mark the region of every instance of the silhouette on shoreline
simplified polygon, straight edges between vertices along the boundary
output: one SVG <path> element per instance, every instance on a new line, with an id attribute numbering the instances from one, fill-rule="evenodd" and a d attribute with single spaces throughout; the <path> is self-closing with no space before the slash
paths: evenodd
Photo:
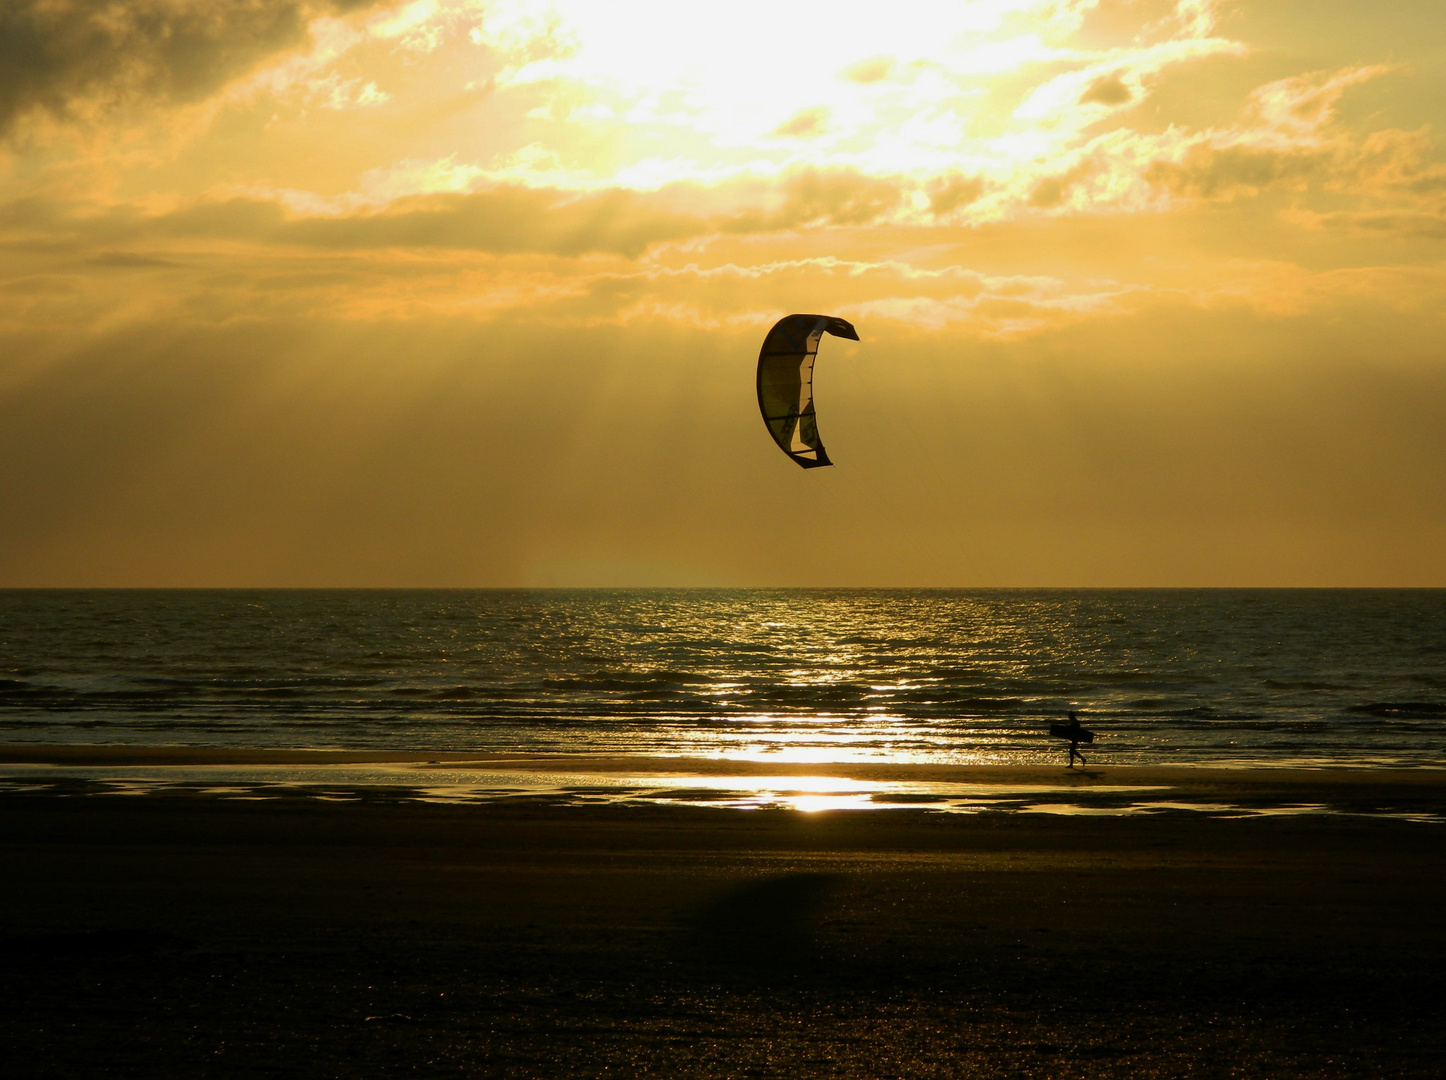
<path id="1" fill-rule="evenodd" d="M 1075 712 L 1069 711 L 1070 724 L 1053 724 L 1050 729 L 1051 735 L 1069 740 L 1069 757 L 1068 768 L 1073 768 L 1077 756 L 1082 767 L 1087 763 L 1079 748 L 1080 743 L 1092 744 L 1095 737 L 1093 732 L 1082 727 Z"/>

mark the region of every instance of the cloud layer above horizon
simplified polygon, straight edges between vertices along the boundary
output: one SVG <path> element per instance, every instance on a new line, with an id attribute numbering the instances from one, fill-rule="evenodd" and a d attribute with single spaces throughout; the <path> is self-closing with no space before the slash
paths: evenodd
<path id="1" fill-rule="evenodd" d="M 582 585 L 659 584 L 1017 585 L 1446 585 L 1446 267 L 1446 161 L 1438 134 L 1446 77 L 1433 4 L 1407 2 L 1367 11 L 1344 0 L 898 0 L 889 6 L 744 0 L 708 11 L 651 0 L 412 0 L 151 0 L 101 7 L 72 0 L 12 0 L 0 16 L 0 585 Z M 825 342 L 817 382 L 821 429 L 839 468 L 804 474 L 776 452 L 755 412 L 752 367 L 765 329 L 788 311 L 819 311 L 853 320 L 862 343 Z"/>

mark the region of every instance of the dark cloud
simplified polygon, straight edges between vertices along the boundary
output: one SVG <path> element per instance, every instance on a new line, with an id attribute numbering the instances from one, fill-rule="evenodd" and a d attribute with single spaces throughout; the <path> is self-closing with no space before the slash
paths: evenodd
<path id="1" fill-rule="evenodd" d="M 1191 149 L 1180 163 L 1156 162 L 1144 174 L 1147 181 L 1178 196 L 1207 199 L 1228 197 L 1235 194 L 1253 192 L 1281 183 L 1300 181 L 1319 170 L 1328 160 L 1328 153 L 1305 149 L 1269 149 L 1240 146 L 1217 148 L 1201 145 Z"/>
<path id="2" fill-rule="evenodd" d="M 291 216 L 280 202 L 252 197 L 202 202 L 154 217 L 124 206 L 95 213 L 31 198 L 0 206 L 0 239 L 9 244 L 41 244 L 51 250 L 124 250 L 169 241 L 207 238 L 336 250 L 416 248 L 474 250 L 501 253 L 530 252 L 570 256 L 602 251 L 635 258 L 654 244 L 721 232 L 737 234 L 779 231 L 812 225 L 865 225 L 898 204 L 899 185 L 848 171 L 796 173 L 784 180 L 782 204 L 772 211 L 751 211 L 723 218 L 689 206 L 697 192 L 687 186 L 651 193 L 616 189 L 586 194 L 504 185 L 473 193 L 404 197 L 379 210 L 329 216 Z M 125 265 L 142 265 L 127 254 Z M 149 266 L 155 255 L 141 251 Z M 109 254 L 109 265 L 123 265 Z"/>
<path id="3" fill-rule="evenodd" d="M 1420 195 L 1435 195 L 1446 191 L 1446 174 L 1436 173 L 1436 174 L 1423 176 L 1412 180 L 1407 186 L 1412 193 Z"/>
<path id="4" fill-rule="evenodd" d="M 245 199 L 201 205 L 155 220 L 148 228 L 176 235 L 212 235 L 334 249 L 389 248 L 447 248 L 507 252 L 539 252 L 569 256 L 604 251 L 635 257 L 653 243 L 695 235 L 707 229 L 698 219 L 668 211 L 641 194 L 617 190 L 576 197 L 554 191 L 519 188 L 500 188 L 478 193 L 398 199 L 382 212 L 346 216 L 288 218 L 276 203 Z"/>
<path id="5" fill-rule="evenodd" d="M 239 198 L 218 202 L 204 202 L 154 218 L 138 218 L 133 221 L 134 230 L 140 235 L 153 234 L 183 238 L 200 236 L 273 241 L 279 238 L 287 223 L 284 208 L 278 203 L 260 199 Z"/>
<path id="6" fill-rule="evenodd" d="M 1314 220 L 1319 226 L 1335 229 L 1346 229 L 1358 232 L 1412 238 L 1437 240 L 1446 239 L 1446 212 L 1399 210 L 1381 210 L 1377 211 L 1340 211 L 1319 215 Z"/>
<path id="7" fill-rule="evenodd" d="M 1110 106 L 1125 104 L 1131 100 L 1133 95 L 1130 90 L 1121 80 L 1117 74 L 1098 79 L 1089 86 L 1080 99 L 1080 104 L 1099 104 Z"/>
<path id="8" fill-rule="evenodd" d="M 1032 190 L 1029 201 L 1030 205 L 1042 209 L 1050 209 L 1058 206 L 1064 202 L 1071 188 L 1076 184 L 1097 172 L 1097 165 L 1092 159 L 1085 159 L 1067 172 L 1041 180 Z"/>
<path id="9" fill-rule="evenodd" d="M 199 99 L 273 54 L 304 41 L 307 25 L 316 16 L 368 6 L 376 0 L 127 0 L 111 4 L 81 0 L 0 0 L 0 134 L 9 131 L 20 117 L 36 109 L 64 118 L 129 100 L 152 99 L 181 102 Z"/>
<path id="10" fill-rule="evenodd" d="M 947 215 L 954 210 L 978 200 L 983 191 L 983 181 L 977 177 L 953 176 L 946 178 L 940 178 L 929 185 L 930 210 L 937 216 Z"/>
<path id="11" fill-rule="evenodd" d="M 564 255 L 603 251 L 636 257 L 651 244 L 705 232 L 700 220 L 666 210 L 645 195 L 618 189 L 576 198 L 553 191 L 518 188 L 501 188 L 468 195 L 415 197 L 397 201 L 384 213 L 348 218 L 311 218 L 288 223 L 281 232 L 285 239 L 325 247 L 459 247 L 501 252 L 536 251 Z"/>
<path id="12" fill-rule="evenodd" d="M 528 252 L 573 256 L 602 251 L 635 258 L 654 244 L 721 232 L 737 234 L 779 231 L 813 225 L 861 225 L 873 221 L 900 201 L 898 184 L 849 171 L 794 173 L 784 181 L 782 204 L 771 211 L 750 211 L 720 219 L 697 208 L 684 210 L 693 189 L 652 193 L 615 190 L 584 194 L 503 185 L 475 193 L 417 196 L 397 199 L 381 210 L 330 216 L 291 216 L 279 202 L 254 198 L 202 202 L 154 217 L 123 206 L 91 215 L 33 199 L 0 206 L 0 226 L 13 238 L 42 236 L 53 246 L 120 249 L 167 240 L 210 238 L 335 250 L 414 248 L 473 250 L 501 253 Z M 964 202 L 970 190 L 965 180 L 954 197 Z"/>
<path id="13" fill-rule="evenodd" d="M 893 180 L 870 177 L 854 170 L 804 170 L 790 175 L 783 181 L 784 197 L 782 206 L 773 211 L 750 211 L 737 215 L 722 226 L 723 231 L 738 233 L 764 232 L 794 228 L 813 224 L 862 225 L 873 221 L 897 205 L 902 196 L 899 185 Z"/>
<path id="14" fill-rule="evenodd" d="M 254 198 L 202 202 L 158 216 L 145 215 L 128 206 L 92 213 L 33 198 L 0 206 L 0 228 L 8 247 L 20 243 L 55 250 L 111 249 L 97 258 L 112 266 L 158 265 L 153 253 L 115 254 L 133 245 L 146 246 L 157 242 L 214 239 L 337 250 L 426 248 L 577 255 L 601 251 L 636 257 L 654 243 L 707 233 L 714 227 L 707 219 L 670 210 L 665 200 L 642 193 L 615 190 L 580 196 L 553 190 L 501 187 L 478 193 L 402 198 L 380 211 L 331 216 L 290 216 L 279 202 Z"/>
<path id="15" fill-rule="evenodd" d="M 1030 205 L 1043 209 L 1052 208 L 1062 203 L 1070 185 L 1066 178 L 1056 177 L 1050 177 L 1040 182 L 1032 191 L 1030 197 Z"/>

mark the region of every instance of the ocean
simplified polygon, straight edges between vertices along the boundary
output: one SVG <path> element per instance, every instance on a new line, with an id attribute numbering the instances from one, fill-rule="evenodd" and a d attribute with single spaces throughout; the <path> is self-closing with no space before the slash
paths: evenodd
<path id="1" fill-rule="evenodd" d="M 0 592 L 0 743 L 273 748 L 325 748 L 716 758 L 768 762 L 1032 763 L 1062 761 L 1062 744 L 1047 729 L 1073 709 L 1098 738 L 1087 750 L 1092 763 L 1260 766 L 1440 766 L 1446 763 L 1446 590 L 748 590 L 14 590 Z"/>

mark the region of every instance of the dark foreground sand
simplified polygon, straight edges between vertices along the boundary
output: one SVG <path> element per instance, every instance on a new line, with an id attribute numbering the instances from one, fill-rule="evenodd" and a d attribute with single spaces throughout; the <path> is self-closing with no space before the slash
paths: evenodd
<path id="1" fill-rule="evenodd" d="M 300 798 L 250 803 L 177 793 L 142 796 L 0 795 L 3 1073 L 17 1077 L 161 1076 L 1156 1077 L 1440 1077 L 1446 1070 L 1440 1008 L 1446 986 L 1446 826 L 1350 817 L 1211 818 L 1195 813 L 1086 818 L 1015 814 L 737 812 L 680 806 L 555 806 L 539 799 L 444 807 L 377 797 L 343 804 Z M 1441 813 L 1441 779 L 1302 774 L 1269 781 L 1297 803 L 1327 802 L 1333 784 L 1355 785 Z"/>

